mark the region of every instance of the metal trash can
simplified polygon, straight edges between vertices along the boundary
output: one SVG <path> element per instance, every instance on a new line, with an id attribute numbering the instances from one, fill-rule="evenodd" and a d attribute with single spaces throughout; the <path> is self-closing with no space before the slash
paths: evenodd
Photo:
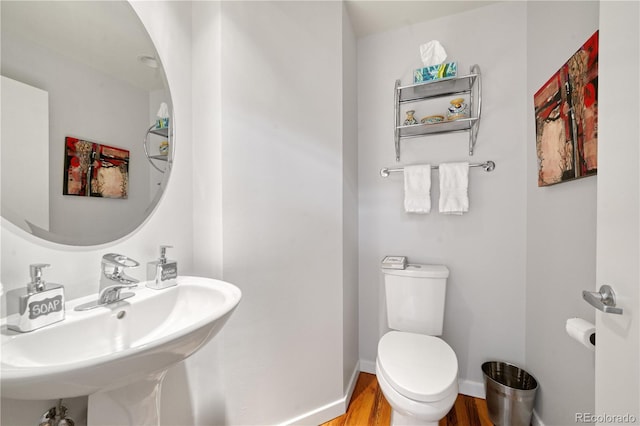
<path id="1" fill-rule="evenodd" d="M 514 365 L 502 362 L 493 361 L 482 363 L 485 386 L 487 407 L 490 420 L 497 426 L 530 426 L 531 418 L 538 384 L 535 378 L 524 370 Z"/>

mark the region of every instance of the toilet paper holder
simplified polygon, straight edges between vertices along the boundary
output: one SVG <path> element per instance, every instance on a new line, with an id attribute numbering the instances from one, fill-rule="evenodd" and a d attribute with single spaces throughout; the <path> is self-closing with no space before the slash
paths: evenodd
<path id="1" fill-rule="evenodd" d="M 597 309 L 605 313 L 618 314 L 623 314 L 623 309 L 616 306 L 615 293 L 609 285 L 602 285 L 598 292 L 583 291 L 582 294 L 584 300 Z"/>

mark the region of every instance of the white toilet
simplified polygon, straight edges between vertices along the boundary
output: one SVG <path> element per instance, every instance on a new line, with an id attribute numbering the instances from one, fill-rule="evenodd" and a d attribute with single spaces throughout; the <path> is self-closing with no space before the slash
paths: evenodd
<path id="1" fill-rule="evenodd" d="M 458 364 L 456 355 L 449 345 L 437 336 L 442 334 L 444 314 L 446 281 L 450 271 L 443 265 L 408 265 L 405 270 L 384 269 L 388 326 L 392 329 L 381 338 L 378 345 L 378 354 L 376 362 L 376 374 L 381 390 L 392 408 L 391 425 L 438 425 L 438 421 L 444 417 L 454 405 L 458 392 Z"/>

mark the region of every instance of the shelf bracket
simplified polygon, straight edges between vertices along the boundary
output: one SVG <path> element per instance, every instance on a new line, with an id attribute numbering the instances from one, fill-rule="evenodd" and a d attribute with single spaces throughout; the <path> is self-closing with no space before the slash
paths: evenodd
<path id="1" fill-rule="evenodd" d="M 471 86 L 470 97 L 470 111 L 475 111 L 475 116 L 478 119 L 471 125 L 469 136 L 469 155 L 473 156 L 479 128 L 481 116 L 482 90 L 481 73 L 479 65 L 475 64 L 470 68 L 471 74 L 475 74 L 475 80 Z"/>
<path id="2" fill-rule="evenodd" d="M 395 83 L 395 90 L 394 111 L 395 115 L 394 132 L 395 150 L 396 162 L 400 162 L 400 132 L 399 128 L 400 124 L 400 115 L 399 98 L 400 94 L 399 89 L 401 82 L 398 78 Z"/>
<path id="3" fill-rule="evenodd" d="M 158 171 L 164 174 L 167 168 L 163 169 L 157 166 L 152 160 L 157 159 L 157 156 L 151 156 L 148 149 L 149 135 L 151 134 L 155 134 L 160 136 L 169 137 L 169 128 L 163 129 L 156 129 L 155 123 L 146 131 L 143 143 L 144 152 L 147 159 L 150 164 Z M 168 161 L 168 159 L 163 159 L 163 161 Z"/>

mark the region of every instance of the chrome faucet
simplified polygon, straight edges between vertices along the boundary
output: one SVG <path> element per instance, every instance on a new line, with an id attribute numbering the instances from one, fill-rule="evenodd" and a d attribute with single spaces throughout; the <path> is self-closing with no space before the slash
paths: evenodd
<path id="1" fill-rule="evenodd" d="M 126 275 L 124 271 L 126 268 L 139 266 L 140 263 L 126 256 L 113 253 L 110 253 L 103 256 L 101 264 L 101 275 L 100 284 L 101 300 L 105 289 L 116 286 L 121 288 L 125 287 L 135 287 L 139 281 L 132 277 Z"/>
<path id="2" fill-rule="evenodd" d="M 75 307 L 75 311 L 82 311 L 119 302 L 134 296 L 134 292 L 120 292 L 124 289 L 136 287 L 140 281 L 125 274 L 125 269 L 140 266 L 138 262 L 126 256 L 113 253 L 110 253 L 103 256 L 101 264 L 100 291 L 98 299 Z"/>

